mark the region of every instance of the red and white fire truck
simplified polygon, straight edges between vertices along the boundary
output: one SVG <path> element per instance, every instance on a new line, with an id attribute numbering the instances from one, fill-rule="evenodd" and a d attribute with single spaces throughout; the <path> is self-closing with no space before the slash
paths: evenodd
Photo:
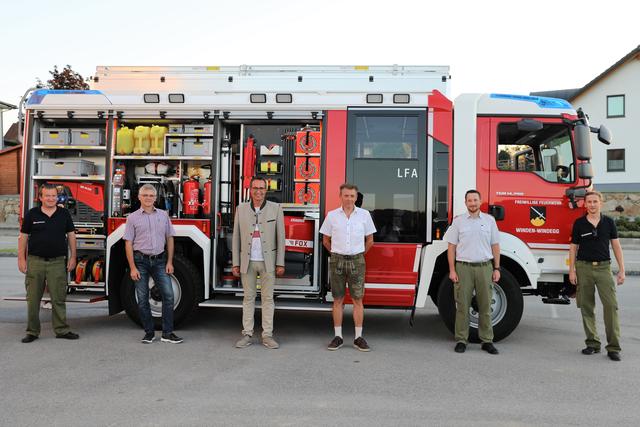
<path id="1" fill-rule="evenodd" d="M 267 178 L 269 199 L 281 203 L 285 213 L 286 239 L 286 274 L 276 281 L 276 310 L 330 310 L 332 301 L 327 271 L 327 258 L 317 229 L 328 211 L 339 206 L 339 185 L 347 181 L 359 185 L 363 207 L 370 211 L 377 229 L 367 260 L 365 306 L 415 311 L 432 299 L 449 329 L 453 329 L 455 308 L 446 258 L 447 243 L 441 240 L 454 215 L 464 212 L 464 192 L 475 187 L 483 196 L 482 210 L 495 216 L 501 232 L 502 280 L 493 288 L 492 317 L 496 339 L 507 337 L 518 325 L 523 311 L 523 295 L 539 295 L 548 303 L 568 304 L 568 249 L 572 221 L 581 214 L 582 198 L 592 179 L 590 132 L 597 132 L 600 140 L 609 143 L 608 130 L 589 127 L 586 115 L 561 99 L 497 94 L 467 94 L 448 100 L 449 68 L 444 66 L 393 66 L 311 66 L 97 67 L 90 90 L 34 90 L 25 105 L 22 195 L 22 214 L 37 203 L 37 186 L 47 181 L 59 185 L 59 203 L 71 210 L 76 225 L 80 263 L 69 279 L 69 301 L 92 302 L 107 299 L 110 315 L 123 311 L 139 323 L 135 293 L 129 277 L 122 238 L 127 215 L 138 208 L 137 189 L 146 182 L 158 188 L 158 206 L 168 211 L 177 233 L 173 281 L 176 323 L 184 322 L 200 307 L 241 307 L 242 286 L 231 272 L 230 239 L 236 205 L 247 198 L 248 182 L 253 175 Z M 161 315 L 161 298 L 151 281 L 151 308 L 157 321 Z M 472 337 L 477 335 L 477 312 L 471 308 Z"/>

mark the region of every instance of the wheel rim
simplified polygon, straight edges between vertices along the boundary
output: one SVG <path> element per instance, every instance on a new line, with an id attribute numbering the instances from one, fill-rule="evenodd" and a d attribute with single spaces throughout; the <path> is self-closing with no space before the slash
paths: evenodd
<path id="1" fill-rule="evenodd" d="M 152 317 L 156 317 L 158 318 L 162 317 L 162 301 L 160 292 L 155 286 L 154 280 L 150 276 L 149 281 L 149 303 L 151 311 Z M 173 275 L 169 275 L 171 281 L 174 298 L 174 311 L 179 304 L 181 300 L 182 293 L 180 284 L 177 278 Z M 136 296 L 136 302 L 137 300 L 137 294 Z"/>
<path id="2" fill-rule="evenodd" d="M 500 322 L 505 316 L 507 309 L 507 298 L 503 289 L 498 285 L 494 284 L 493 287 L 491 305 L 491 323 L 493 327 Z M 469 318 L 470 326 L 477 329 L 479 325 L 478 316 L 479 314 L 472 306 L 469 310 Z"/>

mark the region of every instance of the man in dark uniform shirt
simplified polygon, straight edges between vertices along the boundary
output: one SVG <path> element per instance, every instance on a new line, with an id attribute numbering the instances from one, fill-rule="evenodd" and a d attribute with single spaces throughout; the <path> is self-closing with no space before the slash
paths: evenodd
<path id="1" fill-rule="evenodd" d="M 577 219 L 573 226 L 572 239 L 570 247 L 570 268 L 569 279 L 572 284 L 577 285 L 576 302 L 581 311 L 586 338 L 586 348 L 582 349 L 582 354 L 589 355 L 600 352 L 601 345 L 596 328 L 595 311 L 595 293 L 596 287 L 602 303 L 606 335 L 608 343 L 606 347 L 609 358 L 614 361 L 620 361 L 620 331 L 616 293 L 616 285 L 612 278 L 609 245 L 610 241 L 619 269 L 617 276 L 617 285 L 623 285 L 625 278 L 624 261 L 615 223 L 611 218 L 601 214 L 602 196 L 600 192 L 590 191 L 585 196 L 586 215 Z"/>
<path id="2" fill-rule="evenodd" d="M 18 243 L 18 266 L 20 271 L 26 275 L 25 284 L 27 295 L 28 317 L 27 333 L 21 342 L 29 343 L 37 339 L 40 333 L 39 308 L 46 284 L 49 290 L 52 304 L 52 323 L 56 338 L 71 339 L 79 339 L 78 335 L 70 331 L 66 319 L 66 309 L 65 305 L 67 282 L 67 271 L 72 271 L 76 264 L 76 241 L 72 219 L 68 211 L 57 206 L 57 188 L 51 184 L 43 184 L 39 190 L 40 207 L 35 207 L 28 211 L 23 220 Z M 71 252 L 68 259 L 67 252 Z"/>

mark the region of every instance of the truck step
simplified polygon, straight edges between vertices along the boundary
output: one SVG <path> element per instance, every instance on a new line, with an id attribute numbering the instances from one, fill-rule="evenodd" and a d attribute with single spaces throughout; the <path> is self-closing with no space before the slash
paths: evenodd
<path id="1" fill-rule="evenodd" d="M 555 298 L 542 298 L 542 302 L 546 304 L 570 305 L 571 303 L 569 298 L 567 297 L 559 297 Z"/>
<path id="2" fill-rule="evenodd" d="M 280 299 L 276 298 L 275 303 L 275 310 L 302 311 L 309 311 L 328 312 L 332 311 L 332 304 L 326 303 L 316 300 L 294 299 Z M 242 309 L 242 298 L 235 298 L 231 297 L 217 296 L 216 298 L 210 299 L 202 302 L 198 305 L 201 307 L 214 308 L 212 307 L 235 308 Z M 261 302 L 258 298 L 255 302 L 256 308 L 261 308 Z"/>
<path id="3" fill-rule="evenodd" d="M 94 292 L 81 292 L 77 291 L 73 293 L 66 296 L 66 303 L 86 303 L 88 304 L 95 303 L 106 300 L 106 296 L 102 294 Z M 8 296 L 4 296 L 2 300 L 11 301 L 26 301 L 26 294 L 20 294 L 18 295 Z M 44 294 L 42 300 L 42 301 L 46 302 L 50 302 L 52 300 L 48 294 Z"/>
<path id="4" fill-rule="evenodd" d="M 71 281 L 68 285 L 69 288 L 90 288 L 95 291 L 96 290 L 104 290 L 105 286 L 105 282 L 101 282 L 85 281 L 78 283 L 74 282 L 76 281 Z"/>

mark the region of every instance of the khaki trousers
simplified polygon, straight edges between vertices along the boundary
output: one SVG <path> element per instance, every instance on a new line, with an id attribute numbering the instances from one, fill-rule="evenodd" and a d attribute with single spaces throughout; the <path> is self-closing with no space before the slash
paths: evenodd
<path id="1" fill-rule="evenodd" d="M 456 262 L 456 271 L 460 282 L 454 284 L 454 295 L 456 303 L 455 334 L 455 338 L 456 342 L 468 343 L 469 330 L 469 312 L 473 295 L 473 291 L 475 290 L 479 314 L 479 323 L 478 327 L 479 337 L 482 343 L 491 343 L 494 337 L 491 320 L 492 278 L 492 269 L 491 262 L 477 266 Z"/>
<path id="2" fill-rule="evenodd" d="M 275 272 L 267 272 L 263 261 L 250 261 L 247 273 L 240 274 L 244 292 L 243 305 L 243 328 L 242 335 L 253 336 L 255 303 L 257 291 L 257 276 L 260 275 L 261 297 L 262 329 L 262 337 L 271 337 L 273 333 L 274 303 L 274 294 Z"/>
<path id="3" fill-rule="evenodd" d="M 616 286 L 612 276 L 610 263 L 601 263 L 597 265 L 584 261 L 576 261 L 576 271 L 578 283 L 576 297 L 576 302 L 581 311 L 586 338 L 585 342 L 587 346 L 600 349 L 601 343 L 597 332 L 595 314 L 595 290 L 597 289 L 603 308 L 603 313 L 607 342 L 606 351 L 611 352 L 620 352 L 620 330 L 616 292 Z"/>
<path id="4" fill-rule="evenodd" d="M 52 325 L 56 335 L 62 335 L 66 333 L 70 330 L 66 320 L 66 299 L 67 281 L 66 262 L 65 257 L 52 258 L 47 261 L 43 258 L 31 255 L 27 257 L 27 270 L 25 282 L 28 313 L 27 334 L 35 336 L 39 336 L 41 330 L 41 326 L 39 316 L 40 308 L 40 304 L 46 284 L 48 288 L 52 306 Z"/>

